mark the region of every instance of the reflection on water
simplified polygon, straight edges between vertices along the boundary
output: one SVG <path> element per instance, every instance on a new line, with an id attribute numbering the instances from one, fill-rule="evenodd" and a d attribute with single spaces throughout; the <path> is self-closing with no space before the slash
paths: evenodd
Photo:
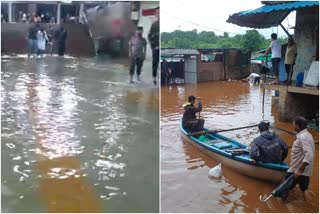
<path id="1" fill-rule="evenodd" d="M 158 148 L 159 128 L 158 111 L 158 89 L 152 85 L 150 73 L 145 73 L 145 84 L 131 85 L 125 82 L 128 77 L 127 67 L 123 60 L 106 60 L 79 58 L 48 58 L 36 60 L 28 60 L 16 57 L 2 61 L 1 86 L 2 97 L 1 101 L 2 161 L 2 211 L 9 212 L 158 212 Z M 146 69 L 152 65 L 147 61 L 145 65 Z M 150 129 L 145 133 L 146 124 Z M 141 166 L 145 170 L 136 170 Z"/>
<path id="2" fill-rule="evenodd" d="M 302 194 L 298 188 L 291 193 L 287 203 L 272 197 L 266 204 L 259 201 L 259 195 L 270 193 L 276 185 L 242 175 L 222 166 L 223 176 L 221 180 L 213 180 L 208 178 L 208 171 L 219 163 L 188 143 L 183 141 L 181 137 L 178 122 L 183 112 L 182 105 L 191 94 L 202 98 L 203 106 L 201 117 L 206 120 L 205 127 L 212 129 L 229 129 L 259 123 L 262 118 L 262 90 L 257 86 L 236 82 L 212 82 L 195 85 L 161 87 L 161 208 L 161 212 L 318 212 L 319 191 L 319 148 L 316 144 L 316 155 L 313 175 L 309 187 L 311 191 L 312 199 L 310 203 L 305 203 L 302 198 Z M 272 107 L 271 102 L 272 91 L 266 91 L 264 119 L 268 120 L 276 127 L 292 131 L 291 123 L 280 122 L 276 119 L 278 112 Z M 259 133 L 257 128 L 249 128 L 224 133 L 222 134 L 246 144 L 250 143 Z M 289 146 L 293 143 L 295 137 L 282 132 L 277 132 Z M 319 141 L 318 132 L 311 131 L 315 141 Z"/>

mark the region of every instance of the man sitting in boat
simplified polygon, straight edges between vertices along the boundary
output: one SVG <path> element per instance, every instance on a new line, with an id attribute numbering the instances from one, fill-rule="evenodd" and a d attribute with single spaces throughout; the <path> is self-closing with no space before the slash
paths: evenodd
<path id="1" fill-rule="evenodd" d="M 188 98 L 188 102 L 183 105 L 184 109 L 184 112 L 182 120 L 182 124 L 183 128 L 189 132 L 193 132 L 202 131 L 204 126 L 204 119 L 197 119 L 195 114 L 201 111 L 202 111 L 202 105 L 201 100 L 202 99 L 198 98 L 198 107 L 196 107 L 194 106 L 196 99 L 196 97 L 194 96 L 189 96 Z"/>
<path id="2" fill-rule="evenodd" d="M 269 132 L 269 123 L 264 121 L 262 121 L 258 126 L 258 128 L 260 132 L 260 136 L 254 139 L 250 146 L 251 147 L 249 151 L 250 157 L 256 161 L 258 161 L 266 163 L 281 163 L 287 157 L 288 151 L 288 147 L 284 141 L 277 135 L 275 133 Z"/>

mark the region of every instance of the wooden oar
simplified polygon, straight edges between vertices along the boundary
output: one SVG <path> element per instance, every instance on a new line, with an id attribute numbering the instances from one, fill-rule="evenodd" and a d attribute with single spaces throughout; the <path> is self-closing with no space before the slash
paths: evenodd
<path id="1" fill-rule="evenodd" d="M 193 132 L 186 135 L 188 136 L 198 135 L 205 134 L 214 133 L 221 132 L 225 132 L 237 130 L 242 129 L 256 127 L 259 125 L 258 124 L 247 126 L 235 128 L 222 130 L 215 130 L 203 131 Z"/>

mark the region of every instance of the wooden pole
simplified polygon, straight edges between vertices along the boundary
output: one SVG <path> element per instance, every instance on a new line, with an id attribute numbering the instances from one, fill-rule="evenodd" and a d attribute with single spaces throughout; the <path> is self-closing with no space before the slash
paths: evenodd
<path id="1" fill-rule="evenodd" d="M 265 88 L 263 85 L 263 94 L 262 107 L 262 120 L 264 120 L 264 110 L 265 96 Z"/>

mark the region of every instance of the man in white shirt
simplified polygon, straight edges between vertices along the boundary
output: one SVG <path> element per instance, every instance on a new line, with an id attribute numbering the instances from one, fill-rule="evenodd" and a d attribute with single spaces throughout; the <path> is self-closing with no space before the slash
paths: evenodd
<path id="1" fill-rule="evenodd" d="M 275 80 L 270 84 L 279 84 L 279 65 L 281 58 L 281 51 L 282 47 L 280 42 L 277 39 L 277 34 L 273 33 L 272 32 L 271 37 L 272 41 L 271 41 L 270 45 L 266 51 L 264 55 L 266 56 L 271 50 L 272 54 L 271 58 L 272 64 L 272 66 L 275 77 Z"/>
<path id="2" fill-rule="evenodd" d="M 307 122 L 305 118 L 299 116 L 295 118 L 293 124 L 294 130 L 297 132 L 296 139 L 293 144 L 291 152 L 291 159 L 289 168 L 287 172 L 286 177 L 287 179 L 290 175 L 294 174 L 295 180 L 293 184 L 290 189 L 293 189 L 298 183 L 300 188 L 303 193 L 304 199 L 307 200 L 307 192 L 309 184 L 310 177 L 312 174 L 314 162 L 315 152 L 315 148 L 314 141 L 312 135 L 308 132 L 307 127 Z M 285 199 L 288 195 L 288 190 L 281 195 Z"/>
<path id="3" fill-rule="evenodd" d="M 244 82 L 251 82 L 251 83 L 253 82 L 254 84 L 258 83 L 259 85 L 260 81 L 260 75 L 255 73 L 251 73 L 247 78 L 241 80 Z"/>

